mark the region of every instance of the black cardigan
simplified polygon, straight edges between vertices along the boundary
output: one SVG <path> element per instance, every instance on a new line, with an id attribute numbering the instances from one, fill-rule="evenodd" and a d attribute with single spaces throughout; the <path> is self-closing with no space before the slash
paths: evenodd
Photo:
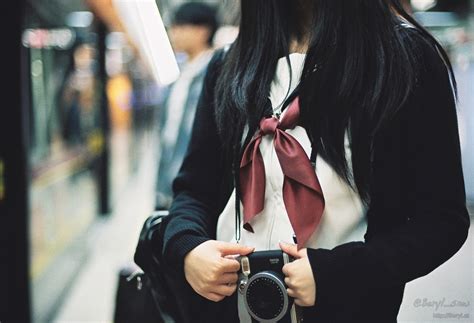
<path id="1" fill-rule="evenodd" d="M 416 88 L 407 102 L 375 140 L 371 200 L 367 213 L 368 227 L 364 242 L 349 242 L 331 249 L 307 249 L 316 283 L 316 306 L 305 309 L 305 322 L 334 321 L 338 320 L 345 322 L 358 320 L 395 321 L 401 304 L 405 283 L 429 273 L 446 261 L 457 252 L 466 240 L 470 221 L 466 206 L 455 102 L 449 76 L 443 61 L 435 48 L 420 39 L 421 66 Z M 210 63 L 198 107 L 190 144 L 180 172 L 173 185 L 175 195 L 164 237 L 163 255 L 173 276 L 180 299 L 188 301 L 183 319 L 195 322 L 237 322 L 235 295 L 216 304 L 206 300 L 194 293 L 186 282 L 183 273 L 183 259 L 188 252 L 206 240 L 215 239 L 217 221 L 233 189 L 231 165 L 224 160 L 222 146 L 217 133 L 214 111 L 214 85 L 225 54 L 219 50 Z M 412 36 L 421 37 L 415 30 Z"/>

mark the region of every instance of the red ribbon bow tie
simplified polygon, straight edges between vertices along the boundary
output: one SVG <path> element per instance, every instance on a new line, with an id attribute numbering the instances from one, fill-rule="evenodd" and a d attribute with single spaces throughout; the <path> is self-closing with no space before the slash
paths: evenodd
<path id="1" fill-rule="evenodd" d="M 265 170 L 262 156 L 259 147 L 264 135 L 273 134 L 275 149 L 284 175 L 283 192 L 283 198 L 289 218 L 297 239 L 298 249 L 303 247 L 316 229 L 320 221 L 325 205 L 323 193 L 315 171 L 303 148 L 296 139 L 284 130 L 289 129 L 295 129 L 300 115 L 299 98 L 297 97 L 286 110 L 280 120 L 275 117 L 263 118 L 260 123 L 260 129 L 245 149 L 240 166 L 240 179 L 244 217 L 244 228 L 249 231 L 254 232 L 249 222 L 264 209 L 265 189 Z"/>

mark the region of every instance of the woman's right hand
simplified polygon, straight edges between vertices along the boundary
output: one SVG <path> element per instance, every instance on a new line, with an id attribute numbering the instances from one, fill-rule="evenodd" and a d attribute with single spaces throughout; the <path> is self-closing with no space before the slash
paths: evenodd
<path id="1" fill-rule="evenodd" d="M 196 293 L 210 300 L 216 302 L 223 300 L 226 296 L 230 296 L 234 293 L 236 289 L 240 265 L 238 261 L 227 256 L 238 255 L 246 255 L 252 252 L 254 248 L 243 246 L 239 244 L 230 243 L 212 240 L 210 240 L 201 244 L 188 253 L 185 257 L 184 262 L 184 269 L 186 279 Z"/>

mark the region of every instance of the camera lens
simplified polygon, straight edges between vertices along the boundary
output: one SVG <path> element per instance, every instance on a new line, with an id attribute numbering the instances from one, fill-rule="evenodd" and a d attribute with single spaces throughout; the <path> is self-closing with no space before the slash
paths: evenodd
<path id="1" fill-rule="evenodd" d="M 255 317 L 261 320 L 278 320 L 282 318 L 286 312 L 288 305 L 288 299 L 286 294 L 286 290 L 281 280 L 273 274 L 265 273 L 261 273 L 249 280 L 245 295 L 248 308 Z"/>

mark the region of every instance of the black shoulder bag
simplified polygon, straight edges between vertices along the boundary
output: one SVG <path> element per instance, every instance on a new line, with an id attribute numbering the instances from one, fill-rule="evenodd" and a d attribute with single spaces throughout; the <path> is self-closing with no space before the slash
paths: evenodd
<path id="1" fill-rule="evenodd" d="M 116 306 L 114 318 L 114 322 L 118 323 L 136 321 L 136 322 L 165 323 L 175 323 L 178 312 L 171 293 L 170 288 L 165 277 L 162 258 L 160 252 L 153 252 L 154 249 L 158 250 L 162 250 L 162 239 L 166 222 L 168 211 L 155 211 L 152 215 L 147 218 L 142 228 L 134 256 L 135 263 L 141 268 L 131 272 L 122 270 L 119 286 L 117 291 Z"/>

